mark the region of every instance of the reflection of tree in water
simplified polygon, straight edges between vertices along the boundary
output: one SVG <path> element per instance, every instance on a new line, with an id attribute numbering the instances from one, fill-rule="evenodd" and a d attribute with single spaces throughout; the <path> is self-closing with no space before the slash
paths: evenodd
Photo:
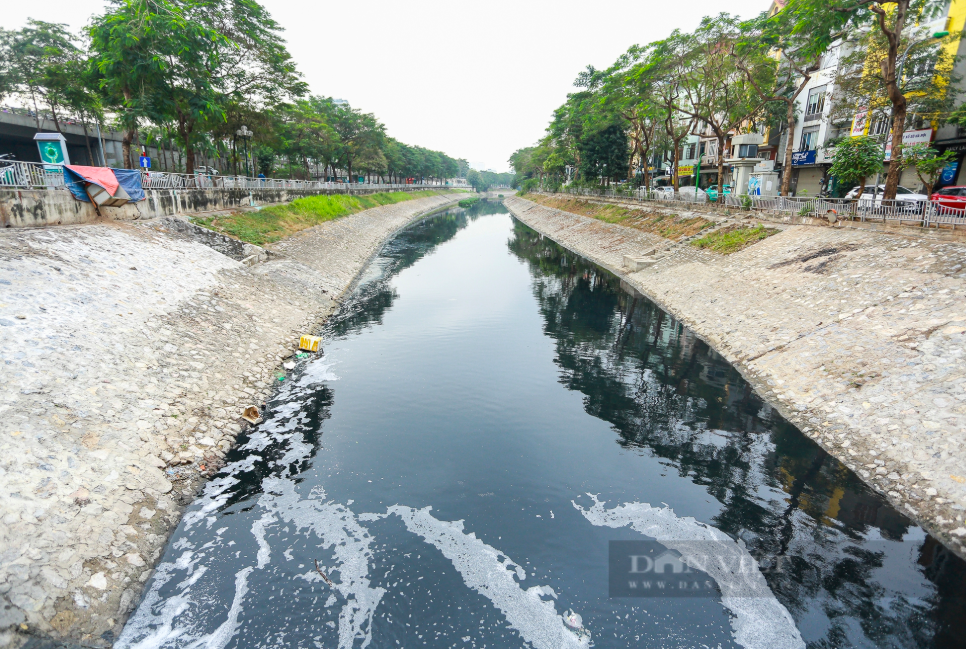
<path id="1" fill-rule="evenodd" d="M 353 296 L 342 305 L 338 313 L 332 317 L 326 328 L 326 337 L 339 336 L 381 323 L 383 315 L 392 305 L 397 295 L 390 282 L 393 276 L 410 267 L 441 244 L 451 239 L 470 222 L 486 214 L 503 213 L 507 210 L 498 202 L 480 201 L 469 208 L 451 208 L 424 219 L 405 229 L 385 245 L 376 263 L 380 263 L 382 272 L 376 280 L 359 286 Z"/>
<path id="2" fill-rule="evenodd" d="M 469 209 L 453 208 L 419 221 L 399 234 L 385 246 L 378 261 L 382 266 L 382 272 L 376 280 L 360 286 L 333 317 L 327 326 L 326 338 L 346 334 L 380 322 L 385 312 L 391 307 L 397 295 L 390 284 L 391 278 L 434 250 L 437 246 L 450 239 L 471 220 L 486 212 L 487 206 L 478 207 L 482 202 Z M 228 466 L 251 456 L 256 459 L 245 469 L 232 474 L 238 481 L 231 489 L 222 511 L 262 492 L 262 483 L 266 478 L 282 475 L 296 476 L 306 470 L 320 445 L 323 421 L 328 418 L 334 397 L 332 389 L 324 384 L 311 391 L 298 393 L 299 410 L 290 417 L 277 422 L 279 427 L 292 426 L 282 440 L 272 444 L 256 454 L 244 448 L 250 437 L 249 433 L 240 436 L 237 444 L 224 459 Z M 303 454 L 298 462 L 290 464 L 278 463 L 294 444 L 305 444 L 313 450 L 310 454 Z M 271 413 L 293 397 L 282 392 L 269 401 L 266 423 L 270 423 Z"/>
<path id="3" fill-rule="evenodd" d="M 949 624 L 964 618 L 963 583 L 964 563 L 930 538 L 923 544 L 933 549 L 923 576 L 937 586 L 928 601 L 908 598 L 876 580 L 886 545 L 864 541 L 873 527 L 886 539 L 900 540 L 912 524 L 847 469 L 762 402 L 739 373 L 698 338 L 648 300 L 621 284 L 617 278 L 516 221 L 514 236 L 509 249 L 529 264 L 547 335 L 554 339 L 561 384 L 584 395 L 585 411 L 612 424 L 622 446 L 666 459 L 669 468 L 705 487 L 724 507 L 713 523 L 734 538 L 742 538 L 754 554 L 785 556 L 781 571 L 766 574 L 775 593 L 794 613 L 818 606 L 831 619 L 825 640 L 815 646 L 849 646 L 849 625 L 859 624 L 866 637 L 878 646 L 945 646 L 943 638 L 957 638 Z"/>

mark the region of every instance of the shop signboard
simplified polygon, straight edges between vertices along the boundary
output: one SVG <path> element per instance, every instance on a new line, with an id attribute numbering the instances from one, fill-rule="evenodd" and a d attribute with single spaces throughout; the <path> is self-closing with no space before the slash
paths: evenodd
<path id="1" fill-rule="evenodd" d="M 907 147 L 918 144 L 929 144 L 932 139 L 933 130 L 931 129 L 924 129 L 905 131 L 903 134 L 903 147 Z M 889 139 L 886 144 L 884 161 L 889 162 L 891 159 L 892 144 L 891 139 L 891 132 L 890 130 Z"/>
<path id="2" fill-rule="evenodd" d="M 853 137 L 863 136 L 866 132 L 866 128 L 868 119 L 868 108 L 861 108 L 855 115 L 852 124 L 850 135 Z"/>
<path id="3" fill-rule="evenodd" d="M 678 177 L 684 176 L 688 176 L 693 175 L 694 171 L 694 165 L 682 165 L 678 167 Z"/>
<path id="4" fill-rule="evenodd" d="M 945 186 L 954 184 L 956 178 L 959 165 L 959 160 L 952 160 L 944 167 L 940 176 L 939 184 Z"/>
<path id="5" fill-rule="evenodd" d="M 792 161 L 792 166 L 799 166 L 815 164 L 816 162 L 816 150 L 809 150 L 807 151 L 799 151 L 793 152 Z"/>

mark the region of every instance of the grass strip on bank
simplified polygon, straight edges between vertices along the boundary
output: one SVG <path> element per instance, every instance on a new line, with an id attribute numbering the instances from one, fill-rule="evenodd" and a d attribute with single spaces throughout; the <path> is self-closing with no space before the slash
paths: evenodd
<path id="1" fill-rule="evenodd" d="M 336 219 L 368 209 L 415 199 L 452 193 L 454 190 L 424 190 L 413 192 L 387 192 L 364 195 L 318 195 L 299 198 L 289 203 L 267 207 L 257 211 L 236 212 L 225 215 L 194 218 L 193 223 L 256 245 L 272 243 L 302 230 Z"/>
<path id="2" fill-rule="evenodd" d="M 693 241 L 692 245 L 724 254 L 729 254 L 739 251 L 778 232 L 780 230 L 765 228 L 760 224 L 754 227 L 742 227 L 734 226 L 713 232 L 704 237 Z"/>
<path id="3" fill-rule="evenodd" d="M 480 196 L 471 196 L 466 198 L 459 201 L 458 205 L 463 208 L 467 208 L 472 206 L 480 200 Z"/>
<path id="4" fill-rule="evenodd" d="M 672 240 L 676 240 L 697 234 L 707 228 L 712 227 L 714 223 L 699 216 L 683 217 L 673 214 L 634 209 L 612 204 L 595 203 L 580 199 L 551 197 L 538 194 L 526 194 L 524 198 L 542 205 L 568 212 L 585 216 L 654 234 Z"/>

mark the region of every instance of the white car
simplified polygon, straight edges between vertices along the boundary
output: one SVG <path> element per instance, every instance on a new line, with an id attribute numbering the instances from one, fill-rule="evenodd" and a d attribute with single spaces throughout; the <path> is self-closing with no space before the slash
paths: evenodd
<path id="1" fill-rule="evenodd" d="M 859 198 L 862 202 L 875 200 L 875 206 L 881 205 L 882 197 L 886 186 L 882 184 L 877 187 L 873 185 L 867 185 L 862 188 L 861 196 L 858 195 L 860 188 L 856 186 L 846 194 L 844 198 L 851 199 Z M 895 200 L 915 204 L 917 208 L 921 203 L 929 200 L 929 196 L 913 192 L 905 187 L 898 186 Z"/>

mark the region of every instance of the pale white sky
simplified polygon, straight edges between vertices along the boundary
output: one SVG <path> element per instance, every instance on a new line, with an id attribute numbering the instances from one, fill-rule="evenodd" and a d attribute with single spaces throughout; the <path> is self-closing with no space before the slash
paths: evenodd
<path id="1" fill-rule="evenodd" d="M 508 171 L 507 159 L 515 149 L 532 144 L 541 137 L 554 109 L 564 101 L 577 74 L 588 64 L 606 68 L 631 45 L 664 38 L 673 28 L 693 29 L 703 16 L 725 11 L 747 18 L 768 8 L 768 0 L 690 0 L 685 3 L 649 0 L 606 0 L 595 2 L 568 0 L 491 0 L 484 2 L 429 0 L 312 3 L 305 0 L 261 0 L 284 29 L 288 46 L 313 93 L 343 98 L 364 111 L 375 113 L 396 139 L 468 159 L 476 167 Z M 46 0 L 38 4 L 9 0 L 0 14 L 0 26 L 9 29 L 20 28 L 28 17 L 80 27 L 106 6 L 102 0 Z"/>

